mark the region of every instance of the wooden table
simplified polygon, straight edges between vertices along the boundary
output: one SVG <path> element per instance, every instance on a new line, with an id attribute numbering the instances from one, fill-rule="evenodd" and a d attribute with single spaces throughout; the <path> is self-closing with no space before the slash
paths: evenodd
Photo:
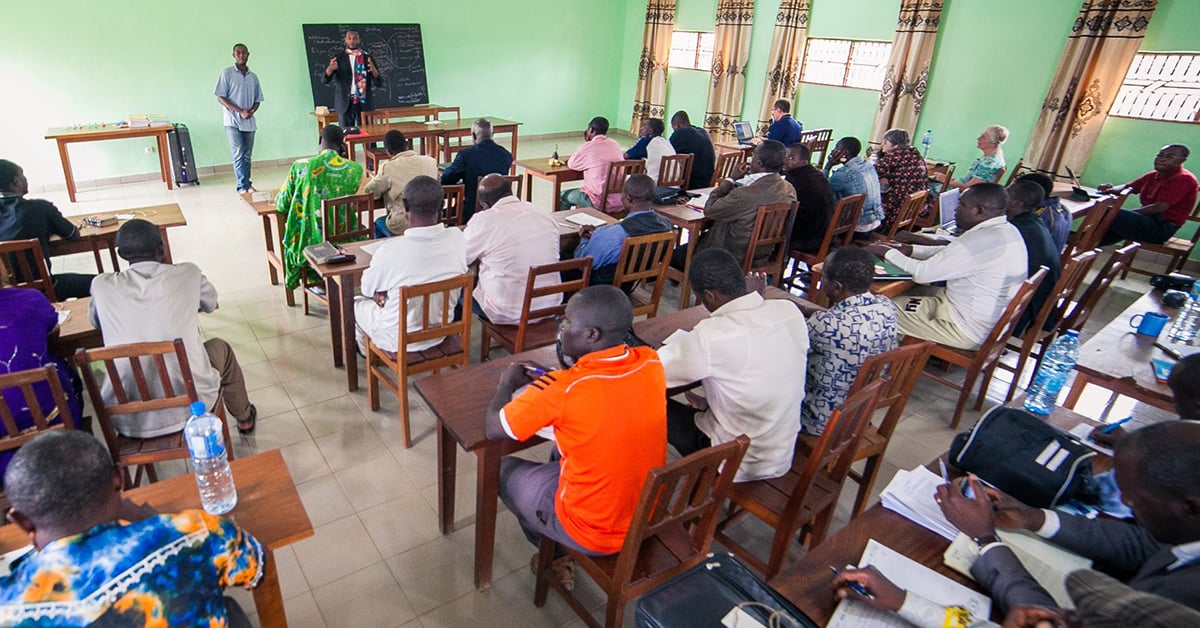
<path id="1" fill-rule="evenodd" d="M 77 221 L 80 228 L 80 236 L 73 240 L 65 240 L 56 235 L 50 236 L 49 256 L 58 256 L 91 251 L 97 264 L 97 272 L 105 272 L 100 252 L 101 248 L 107 248 L 115 271 L 119 269 L 116 245 L 116 234 L 126 219 L 118 219 L 118 223 L 103 227 L 95 227 L 82 225 L 82 216 L 123 216 L 128 215 L 148 221 L 159 227 L 163 242 L 167 262 L 171 264 L 172 258 L 167 229 L 171 227 L 186 226 L 187 222 L 178 203 L 160 205 L 68 216 L 68 220 Z"/>
<path id="2" fill-rule="evenodd" d="M 91 296 L 54 303 L 55 310 L 70 312 L 68 319 L 60 326 L 58 335 L 50 341 L 49 346 L 51 352 L 66 359 L 73 364 L 72 360 L 75 352 L 79 348 L 97 348 L 103 346 L 102 336 L 100 331 L 91 324 L 88 315 Z"/>
<path id="3" fill-rule="evenodd" d="M 574 250 L 580 242 L 579 226 L 567 221 L 572 216 L 583 214 L 603 221 L 608 225 L 615 224 L 619 221 L 613 216 L 590 207 L 576 207 L 567 211 L 552 211 L 551 216 L 558 225 L 560 240 L 560 255 L 562 259 L 569 259 L 573 257 Z"/>
<path id="4" fill-rule="evenodd" d="M 705 214 L 703 210 L 695 208 L 685 204 L 671 204 L 667 205 L 655 205 L 654 210 L 668 220 L 680 233 L 687 232 L 688 236 L 688 241 L 686 245 L 685 262 L 682 274 L 683 278 L 680 287 L 680 308 L 687 307 L 690 296 L 690 284 L 688 280 L 688 275 L 695 248 L 701 234 L 712 222 Z M 712 192 L 714 187 L 696 189 L 690 192 L 703 194 Z"/>
<path id="5" fill-rule="evenodd" d="M 1115 393 L 1127 396 L 1170 412 L 1175 413 L 1174 397 L 1168 385 L 1158 383 L 1150 363 L 1153 358 L 1170 359 L 1165 353 L 1154 347 L 1155 338 L 1138 334 L 1129 325 L 1129 320 L 1135 313 L 1154 312 L 1165 314 L 1174 319 L 1180 310 L 1163 306 L 1161 290 L 1153 290 L 1136 301 L 1081 346 L 1075 379 L 1063 405 L 1074 409 L 1086 385 L 1093 384 L 1106 388 Z M 1157 340 L 1168 341 L 1169 321 Z"/>
<path id="6" fill-rule="evenodd" d="M 135 128 L 124 128 L 113 126 L 97 128 L 71 128 L 61 127 L 48 129 L 44 137 L 56 141 L 70 201 L 76 202 L 76 186 L 70 161 L 67 145 L 71 143 L 100 141 L 146 137 L 155 137 L 160 165 L 160 177 L 166 184 L 168 189 L 173 189 L 173 183 L 167 139 L 167 135 L 174 127 L 168 124 L 164 125 Z"/>
<path id="7" fill-rule="evenodd" d="M 522 124 L 516 121 L 488 116 L 481 118 L 473 118 L 468 120 L 446 121 L 434 127 L 440 131 L 439 136 L 442 143 L 442 163 L 448 163 L 452 161 L 454 151 L 451 146 L 451 140 L 458 138 L 471 138 L 473 123 L 478 119 L 485 119 L 491 122 L 493 135 L 511 134 L 510 151 L 515 163 L 518 152 L 518 127 Z M 510 171 L 515 173 L 515 165 Z M 433 155 L 436 159 L 438 155 Z"/>
<path id="8" fill-rule="evenodd" d="M 514 161 L 514 166 L 525 170 L 525 197 L 527 202 L 532 202 L 533 178 L 537 177 L 548 181 L 552 184 L 553 194 L 550 207 L 551 211 L 557 210 L 560 205 L 562 183 L 567 182 L 579 181 L 583 179 L 583 172 L 570 169 L 564 164 L 568 156 L 562 156 L 563 166 L 549 166 L 550 157 L 544 157 L 527 160 Z"/>
<path id="9" fill-rule="evenodd" d="M 718 154 L 733 152 L 742 152 L 748 158 L 748 153 L 751 153 L 755 148 L 757 144 L 741 144 L 735 141 L 731 142 L 715 142 L 714 147 Z"/>
<path id="10" fill-rule="evenodd" d="M 252 192 L 241 192 L 242 199 L 262 220 L 265 248 L 265 256 L 271 285 L 279 285 L 286 280 L 286 272 L 283 257 L 283 238 L 286 222 L 287 214 L 277 211 L 274 200 L 278 190 L 270 190 L 265 201 L 254 201 Z M 286 304 L 290 307 L 295 305 L 295 299 L 293 291 L 288 289 L 284 283 Z"/>
<path id="11" fill-rule="evenodd" d="M 400 130 L 408 141 L 419 139 L 434 139 L 428 145 L 436 148 L 436 139 L 441 133 L 440 125 L 410 121 L 371 125 L 364 125 L 360 128 L 363 133 L 352 135 L 346 135 L 344 140 L 347 150 L 348 160 L 353 161 L 357 159 L 356 149 L 357 145 L 373 144 L 382 142 L 385 134 L 391 130 Z M 427 150 L 427 154 L 436 159 L 436 150 Z"/>
<path id="12" fill-rule="evenodd" d="M 521 443 L 510 439 L 493 441 L 486 438 L 484 419 L 502 373 L 510 363 L 526 361 L 548 366 L 557 365 L 556 348 L 549 346 L 460 369 L 445 371 L 417 380 L 415 386 L 438 419 L 438 505 L 439 525 L 443 535 L 453 531 L 458 447 L 477 456 L 474 582 L 478 589 L 487 589 L 491 584 L 498 496 L 500 458 L 543 442 L 537 436 Z M 677 329 L 689 330 L 709 315 L 701 305 L 633 323 L 639 338 L 656 346 Z M 768 298 L 789 298 L 803 308 L 805 304 L 816 307 L 776 289 L 768 289 Z"/>
<path id="13" fill-rule="evenodd" d="M 386 115 L 390 118 L 421 117 L 426 120 L 435 119 L 442 113 L 458 109 L 434 104 L 420 104 L 410 106 L 378 108 L 370 112 L 377 115 L 381 114 Z M 331 110 L 325 113 L 309 112 L 311 116 L 315 117 L 317 121 L 318 135 L 323 131 L 324 127 L 330 124 L 338 124 L 340 119 L 336 111 Z"/>
<path id="14" fill-rule="evenodd" d="M 313 528 L 280 451 L 277 449 L 234 460 L 231 464 L 238 495 L 238 506 L 227 516 L 260 541 L 264 548 L 265 569 L 263 579 L 253 591 L 256 607 L 263 626 L 287 626 L 273 551 L 313 535 Z M 187 474 L 124 492 L 126 496 L 137 503 L 145 503 L 158 512 L 172 513 L 201 507 L 194 476 Z M 30 544 L 28 536 L 14 524 L 0 527 L 0 553 L 11 551 Z"/>
<path id="15" fill-rule="evenodd" d="M 905 293 L 917 284 L 912 280 L 891 279 L 887 280 L 874 280 L 871 284 L 869 289 L 871 293 L 881 295 L 893 299 Z M 823 268 L 823 262 L 819 262 L 810 268 L 811 274 L 810 286 L 808 292 L 808 296 L 813 302 L 823 305 L 827 305 L 825 296 L 819 289 Z"/>

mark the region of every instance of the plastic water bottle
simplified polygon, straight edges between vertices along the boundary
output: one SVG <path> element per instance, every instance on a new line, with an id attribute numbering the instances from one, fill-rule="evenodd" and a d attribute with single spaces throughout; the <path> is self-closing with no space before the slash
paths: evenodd
<path id="1" fill-rule="evenodd" d="M 1032 384 L 1028 389 L 1024 407 L 1027 411 L 1041 415 L 1049 415 L 1055 407 L 1058 395 L 1078 360 L 1079 354 L 1078 331 L 1072 330 L 1066 332 L 1054 341 L 1044 357 Z"/>
<path id="2" fill-rule="evenodd" d="M 927 129 L 923 135 L 921 143 L 923 147 L 923 156 L 927 157 L 929 149 L 931 145 L 932 141 L 932 129 Z"/>
<path id="3" fill-rule="evenodd" d="M 184 427 L 185 437 L 193 465 L 203 508 L 208 513 L 218 515 L 231 511 L 237 505 L 237 495 L 226 452 L 226 445 L 223 438 L 223 425 L 221 420 L 206 409 L 204 403 L 199 401 L 191 404 L 190 409 L 192 415 Z"/>

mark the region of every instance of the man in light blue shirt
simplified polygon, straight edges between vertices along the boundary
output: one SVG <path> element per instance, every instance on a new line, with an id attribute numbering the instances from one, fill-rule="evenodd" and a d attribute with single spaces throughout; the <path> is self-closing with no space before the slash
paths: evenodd
<path id="1" fill-rule="evenodd" d="M 237 43 L 233 49 L 235 65 L 222 70 L 213 93 L 224 108 L 224 125 L 230 144 L 238 192 L 255 192 L 250 179 L 251 156 L 256 128 L 255 113 L 263 99 L 260 83 L 256 75 L 247 68 L 249 53 L 245 44 Z"/>
<path id="2" fill-rule="evenodd" d="M 637 174 L 628 178 L 623 187 L 622 205 L 628 213 L 621 222 L 594 228 L 587 226 L 581 228 L 581 241 L 574 253 L 575 258 L 591 256 L 593 260 L 590 285 L 611 284 L 615 277 L 616 267 L 626 238 L 670 231 L 673 227 L 668 220 L 653 210 L 655 199 L 655 182 L 649 175 Z"/>
<path id="3" fill-rule="evenodd" d="M 861 233 L 873 231 L 880 226 L 884 217 L 884 209 L 882 203 L 879 179 L 874 165 L 860 156 L 862 146 L 860 141 L 853 137 L 843 137 L 837 143 L 831 154 L 825 172 L 836 201 L 851 195 L 862 194 L 866 196 L 861 215 L 855 231 Z M 836 165 L 842 166 L 838 169 L 832 170 Z"/>

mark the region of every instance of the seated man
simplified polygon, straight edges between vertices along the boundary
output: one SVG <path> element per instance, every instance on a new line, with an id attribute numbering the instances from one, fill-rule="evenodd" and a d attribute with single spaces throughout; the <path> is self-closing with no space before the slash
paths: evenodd
<path id="1" fill-rule="evenodd" d="M 785 180 L 793 186 L 798 204 L 798 209 L 793 225 L 791 245 L 792 249 L 808 253 L 817 253 L 822 243 L 830 222 L 836 201 L 826 176 L 810 163 L 811 151 L 806 144 L 796 143 L 788 148 L 784 168 Z"/>
<path id="2" fill-rule="evenodd" d="M 249 400 L 241 368 L 230 344 L 219 338 L 200 339 L 198 312 L 212 313 L 218 306 L 217 291 L 193 263 L 167 264 L 160 229 L 146 220 L 133 219 L 121 226 L 116 237 L 119 255 L 130 263 L 122 272 L 100 274 L 93 283 L 89 319 L 101 332 L 105 346 L 183 339 L 196 392 L 207 408 L 214 408 L 219 395 L 230 414 L 236 419 L 238 432 L 248 434 L 255 429 L 256 408 Z M 113 421 L 118 433 L 137 438 L 148 438 L 180 431 L 190 417 L 187 407 L 114 416 Z M 120 361 L 118 365 L 123 389 L 133 397 L 137 385 L 128 361 Z M 103 392 L 106 402 L 115 403 L 114 382 L 105 381 Z M 179 391 L 183 380 L 177 369 L 171 368 L 173 387 Z M 151 387 L 160 386 L 156 378 Z"/>
<path id="3" fill-rule="evenodd" d="M 406 185 L 403 195 L 409 226 L 403 236 L 385 242 L 374 252 L 369 266 L 363 273 L 361 283 L 362 296 L 355 297 L 356 340 L 360 352 L 365 355 L 367 336 L 377 347 L 390 352 L 399 352 L 399 327 L 403 305 L 398 299 L 402 287 L 449 279 L 467 272 L 465 237 L 460 229 L 447 227 L 438 220 L 443 201 L 442 187 L 433 177 L 417 176 Z M 408 305 L 405 313 L 408 330 L 420 329 L 422 321 L 422 300 L 414 299 Z M 454 310 L 459 298 L 456 294 L 445 304 L 434 296 L 429 299 L 429 320 L 440 320 L 445 307 Z M 410 352 L 422 351 L 438 344 L 439 339 L 410 343 L 404 350 Z"/>
<path id="4" fill-rule="evenodd" d="M 567 164 L 569 168 L 583 173 L 583 187 L 563 191 L 561 198 L 560 209 L 566 210 L 575 206 L 592 207 L 600 207 L 602 197 L 605 193 L 609 165 L 613 162 L 622 160 L 624 155 L 617 141 L 606 136 L 609 128 L 609 121 L 603 117 L 595 117 L 590 122 L 584 134 L 584 143 L 568 159 Z M 607 211 L 614 212 L 620 209 L 620 194 L 608 194 Z"/>
<path id="5" fill-rule="evenodd" d="M 478 280 L 473 292 L 474 312 L 486 320 L 503 325 L 514 325 L 520 323 L 529 269 L 534 266 L 559 262 L 560 238 L 557 224 L 548 211 L 513 195 L 510 181 L 497 174 L 488 174 L 479 182 L 478 197 L 481 211 L 475 214 L 464 231 L 467 263 L 480 262 Z M 536 297 L 532 302 L 532 308 L 552 307 L 561 303 L 561 294 Z M 539 287 L 558 283 L 553 276 L 539 276 Z"/>
<path id="6" fill-rule="evenodd" d="M 696 244 L 696 252 L 713 248 L 720 248 L 730 252 L 740 265 L 746 254 L 759 206 L 781 203 L 790 203 L 796 200 L 795 191 L 778 173 L 785 162 L 786 150 L 781 143 L 766 139 L 755 148 L 749 165 L 741 164 L 731 177 L 725 179 L 711 192 L 703 213 L 714 222 Z M 686 247 L 680 246 L 673 252 L 671 263 L 673 267 L 682 270 L 686 259 Z M 769 251 L 756 251 L 755 259 L 765 256 Z"/>
<path id="7" fill-rule="evenodd" d="M 1043 200 L 1034 212 L 1043 222 L 1050 233 L 1055 247 L 1061 255 L 1069 238 L 1074 220 L 1070 212 L 1061 203 L 1059 197 L 1053 195 L 1053 182 L 1048 175 L 1038 172 L 1033 172 L 1019 176 L 1016 181 L 1032 181 L 1042 188 L 1044 195 Z"/>
<path id="8" fill-rule="evenodd" d="M 856 233 L 863 234 L 873 231 L 881 225 L 885 214 L 883 206 L 878 175 L 873 165 L 859 155 L 862 149 L 860 140 L 853 137 L 843 137 L 838 141 L 830 155 L 825 171 L 836 200 L 861 193 L 866 196 L 858 224 L 855 229 Z M 836 170 L 832 169 L 838 165 L 842 166 Z"/>
<path id="9" fill-rule="evenodd" d="M 441 180 L 442 185 L 451 185 L 462 183 L 464 188 L 463 224 L 467 224 L 477 208 L 477 185 L 481 177 L 491 174 L 507 175 L 513 162 L 512 154 L 493 140 L 493 130 L 491 122 L 486 118 L 476 119 L 472 126 L 473 146 L 458 151 L 449 167 L 442 173 Z"/>
<path id="10" fill-rule="evenodd" d="M 1154 160 L 1154 170 L 1127 184 L 1120 185 L 1102 184 L 1096 188 L 1101 192 L 1119 193 L 1127 188 L 1138 194 L 1142 206 L 1135 209 L 1121 209 L 1113 219 L 1099 245 L 1104 246 L 1125 240 L 1156 244 L 1165 243 L 1183 224 L 1197 202 L 1197 177 L 1182 166 L 1191 152 L 1186 145 L 1174 144 L 1161 147 Z"/>
<path id="11" fill-rule="evenodd" d="M 504 372 L 485 419 L 487 438 L 525 440 L 551 427 L 557 450 L 548 464 L 511 457 L 501 459 L 499 497 L 518 520 L 527 538 L 536 546 L 542 534 L 569 548 L 591 555 L 611 554 L 620 551 L 649 470 L 664 464 L 666 456 L 666 388 L 662 366 L 654 349 L 623 344 L 633 319 L 629 299 L 613 286 L 593 286 L 576 293 L 569 301 L 559 329 L 559 355 L 562 368 L 548 371 L 526 364 L 511 364 Z"/>
<path id="12" fill-rule="evenodd" d="M 645 172 L 653 181 L 658 182 L 661 163 L 663 157 L 676 155 L 676 151 L 668 140 L 663 137 L 664 125 L 661 119 L 651 118 L 644 121 L 639 129 L 639 139 L 631 148 L 624 153 L 624 159 L 644 159 L 646 163 Z"/>
<path id="13" fill-rule="evenodd" d="M 902 335 L 918 337 L 952 347 L 970 350 L 978 349 L 1027 277 L 1027 251 L 1018 229 L 1006 220 L 1008 196 L 1003 186 L 991 183 L 980 183 L 963 191 L 955 216 L 960 236 L 945 247 L 893 243 L 870 245 L 867 250 L 912 274 L 914 281 L 925 285 L 945 281 L 945 288 L 924 289 L 925 295 L 898 297 L 895 302 L 898 310 L 898 329 Z"/>
<path id="14" fill-rule="evenodd" d="M 782 143 L 786 148 L 800 141 L 802 130 L 802 125 L 790 115 L 791 102 L 786 99 L 775 100 L 771 113 L 772 122 L 769 127 L 766 139 Z"/>
<path id="15" fill-rule="evenodd" d="M 49 432 L 35 437 L 21 448 L 5 473 L 6 496 L 12 505 L 7 519 L 27 533 L 35 549 L 15 560 L 8 575 L 0 577 L 0 623 L 6 625 L 71 627 L 120 625 L 124 626 L 251 625 L 241 608 L 221 594 L 225 587 L 239 585 L 253 589 L 264 574 L 264 551 L 260 543 L 230 520 L 196 509 L 160 515 L 122 499 L 122 478 L 104 446 L 89 434 L 71 430 Z"/>
<path id="16" fill-rule="evenodd" d="M 9 160 L 0 160 L 0 241 L 39 239 L 47 269 L 51 268 L 49 240 L 53 234 L 65 240 L 73 240 L 79 237 L 79 228 L 65 218 L 53 204 L 45 200 L 24 198 L 28 193 L 28 183 L 21 167 Z M 52 274 L 55 296 L 60 300 L 88 296 L 94 275 L 71 273 Z M 23 281 L 27 279 L 19 276 L 18 280 Z M 0 263 L 9 263 L 1 259 Z"/>
<path id="17" fill-rule="evenodd" d="M 385 200 L 386 215 L 376 219 L 374 227 L 376 238 L 384 238 L 396 235 L 402 235 L 407 227 L 403 198 L 404 188 L 411 179 L 417 176 L 438 177 L 438 165 L 432 157 L 421 155 L 410 149 L 407 140 L 401 131 L 393 129 L 388 131 L 384 137 L 384 146 L 389 156 L 388 160 L 379 163 L 376 175 L 368 181 L 364 187 L 363 192 L 371 195 L 377 200 Z"/>
<path id="18" fill-rule="evenodd" d="M 698 382 L 703 385 L 705 397 L 688 396 L 696 408 L 669 399 L 667 417 L 668 442 L 683 456 L 746 434 L 752 441 L 734 479 L 739 482 L 782 477 L 791 466 L 804 387 L 779 381 L 803 375 L 809 342 L 803 313 L 789 300 L 765 300 L 760 293 L 747 287 L 754 280 L 760 289 L 766 289 L 758 277 L 749 281 L 741 272 L 741 264 L 725 250 L 712 249 L 696 254 L 688 274 L 694 293 L 712 316 L 699 322 L 691 332 L 670 338 L 659 350 L 668 387 L 675 388 Z"/>
<path id="19" fill-rule="evenodd" d="M 869 292 L 874 275 L 874 259 L 866 250 L 856 247 L 842 247 L 834 250 L 825 260 L 821 289 L 830 304 L 827 310 L 815 312 L 808 321 L 810 342 L 801 419 L 802 432 L 819 436 L 835 408 L 844 402 L 863 362 L 869 357 L 888 351 L 897 347 L 896 310 L 890 299 Z"/>
<path id="20" fill-rule="evenodd" d="M 692 169 L 688 189 L 695 189 L 709 187 L 713 176 L 716 156 L 712 140 L 707 131 L 700 127 L 693 126 L 686 111 L 681 110 L 672 115 L 671 122 L 673 132 L 670 138 L 670 142 L 677 154 L 693 154 Z"/>
<path id="21" fill-rule="evenodd" d="M 1042 187 L 1031 181 L 1014 181 L 1007 189 L 1009 203 L 1006 212 L 1009 223 L 1017 228 L 1025 244 L 1027 252 L 1027 278 L 1044 266 L 1048 272 L 1031 299 L 1030 303 L 1014 330 L 1014 336 L 1024 333 L 1052 293 L 1061 274 L 1060 251 L 1056 249 L 1051 235 L 1045 224 L 1035 213 L 1044 198 Z M 1047 332 L 1057 326 L 1058 320 L 1047 320 L 1044 327 Z"/>
<path id="22" fill-rule="evenodd" d="M 301 269 L 308 265 L 303 252 L 305 247 L 323 242 L 321 201 L 357 193 L 365 169 L 361 164 L 347 160 L 343 155 L 345 151 L 343 131 L 336 125 L 327 125 L 321 132 L 321 152 L 314 157 L 299 160 L 292 164 L 287 181 L 280 189 L 275 200 L 277 210 L 287 215 L 283 237 L 284 259 L 286 271 L 286 286 L 290 290 L 299 286 Z"/>
<path id="23" fill-rule="evenodd" d="M 671 231 L 673 227 L 668 220 L 653 210 L 655 199 L 655 182 L 649 175 L 637 174 L 628 178 L 623 186 L 622 206 L 628 213 L 619 223 L 598 227 L 585 226 L 580 229 L 580 243 L 575 250 L 573 258 L 590 256 L 594 259 L 590 280 L 590 285 L 605 285 L 613 283 L 619 258 L 626 238 L 630 236 L 638 236 Z"/>

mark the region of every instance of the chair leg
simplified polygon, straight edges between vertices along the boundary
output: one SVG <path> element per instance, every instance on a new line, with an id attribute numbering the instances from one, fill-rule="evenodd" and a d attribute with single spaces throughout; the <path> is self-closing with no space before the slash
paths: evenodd
<path id="1" fill-rule="evenodd" d="M 306 317 L 310 313 L 307 270 L 302 268 L 300 275 L 300 288 L 302 295 L 302 303 L 303 313 Z"/>
<path id="2" fill-rule="evenodd" d="M 547 537 L 543 536 L 539 545 L 535 578 L 535 591 L 534 602 L 536 607 L 542 608 L 545 604 L 549 587 L 549 571 L 554 557 L 555 542 Z"/>
<path id="3" fill-rule="evenodd" d="M 403 436 L 404 446 L 406 449 L 411 448 L 412 444 L 410 431 L 409 416 L 409 403 L 407 385 L 407 369 L 402 365 L 397 375 L 397 394 L 400 410 L 400 418 Z M 404 360 L 403 356 L 398 356 L 399 360 Z"/>
<path id="4" fill-rule="evenodd" d="M 1023 371 L 1031 351 L 1022 350 L 1015 365 L 1012 379 L 1005 398 L 1005 404 L 1009 403 L 1012 399 L 1022 377 Z"/>
<path id="5" fill-rule="evenodd" d="M 488 362 L 490 355 L 491 341 L 491 337 L 486 326 L 487 325 L 481 325 L 481 331 L 480 362 Z"/>
<path id="6" fill-rule="evenodd" d="M 768 579 L 773 577 L 781 570 L 791 543 L 791 538 L 795 530 L 783 528 L 778 528 L 774 536 L 770 553 L 767 565 L 763 575 Z"/>
<path id="7" fill-rule="evenodd" d="M 960 392 L 952 419 L 950 425 L 951 429 L 957 429 L 961 421 L 963 411 L 974 383 L 972 378 L 970 382 L 965 382 Z"/>
<path id="8" fill-rule="evenodd" d="M 619 592 L 613 591 L 609 591 L 606 607 L 605 628 L 620 628 L 623 622 L 624 616 L 624 611 L 627 600 Z"/>
<path id="9" fill-rule="evenodd" d="M 149 463 L 143 466 L 146 472 L 146 475 L 150 483 L 154 483 L 158 481 L 157 471 L 153 463 Z"/>
<path id="10" fill-rule="evenodd" d="M 810 551 L 815 548 L 822 542 L 827 533 L 832 517 L 835 504 L 830 504 L 823 513 L 818 516 L 811 525 L 808 540 L 808 548 Z"/>
<path id="11" fill-rule="evenodd" d="M 855 518 L 864 510 L 880 468 L 883 455 L 869 456 L 865 461 L 863 472 L 859 484 L 859 489 L 854 502 L 851 514 L 851 519 Z"/>
<path id="12" fill-rule="evenodd" d="M 379 379 L 380 375 L 374 368 L 380 363 L 374 352 L 374 346 L 369 337 L 367 338 L 367 354 L 366 361 L 367 383 L 369 402 L 369 406 L 372 411 L 377 411 L 380 407 L 380 393 L 379 389 L 380 385 Z"/>
<path id="13" fill-rule="evenodd" d="M 996 366 L 994 364 L 983 373 L 980 379 L 978 392 L 974 409 L 976 411 L 982 410 L 990 384 L 993 379 Z"/>

